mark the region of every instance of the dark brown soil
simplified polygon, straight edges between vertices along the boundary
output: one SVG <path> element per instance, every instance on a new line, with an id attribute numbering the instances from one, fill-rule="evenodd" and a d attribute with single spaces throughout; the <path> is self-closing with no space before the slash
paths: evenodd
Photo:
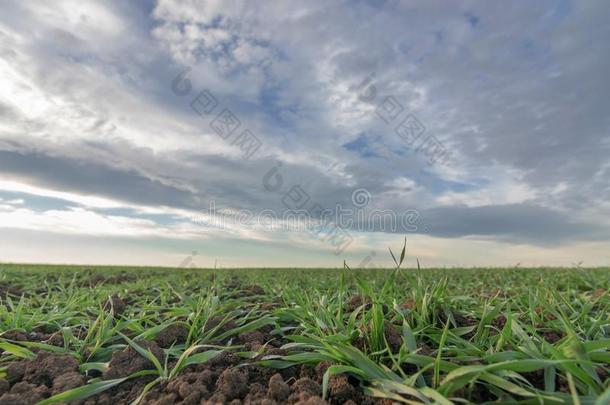
<path id="1" fill-rule="evenodd" d="M 78 371 L 78 362 L 68 354 L 54 354 L 46 352 L 39 352 L 33 360 L 21 360 L 10 363 L 7 369 L 7 379 L 0 386 L 0 404 L 30 404 L 35 403 L 54 394 L 83 385 L 85 381 L 83 376 Z"/>
<path id="2" fill-rule="evenodd" d="M 417 305 L 416 301 L 412 298 L 407 298 L 401 305 L 401 307 L 405 309 L 413 310 L 415 309 Z"/>
<path id="3" fill-rule="evenodd" d="M 492 320 L 491 324 L 495 329 L 496 327 L 497 331 L 492 330 L 490 333 L 495 334 L 502 330 L 506 324 L 507 320 L 507 318 L 503 315 L 498 315 L 497 317 Z"/>
<path id="4" fill-rule="evenodd" d="M 64 340 L 61 332 L 55 330 L 58 329 L 52 325 L 46 325 L 44 326 L 34 328 L 31 332 L 15 331 L 8 331 L 2 334 L 1 337 L 8 340 L 17 341 L 38 342 L 60 347 L 64 347 Z M 75 337 L 82 338 L 86 335 L 87 331 L 85 327 L 76 327 L 71 330 Z M 0 353 L 2 353 L 1 348 Z"/>
<path id="5" fill-rule="evenodd" d="M 392 353 L 398 353 L 403 342 L 402 337 L 402 333 L 393 324 L 386 320 L 384 323 L 384 334 Z"/>
<path id="6" fill-rule="evenodd" d="M 244 288 L 244 292 L 248 295 L 263 295 L 266 293 L 264 289 L 260 286 L 255 284 L 254 285 L 250 285 Z"/>
<path id="7" fill-rule="evenodd" d="M 105 284 L 110 285 L 119 284 L 134 281 L 138 278 L 136 275 L 125 272 L 121 272 L 121 273 L 113 275 L 108 275 L 96 274 L 80 282 L 78 285 L 82 287 L 91 286 L 89 287 L 94 287 Z"/>
<path id="8" fill-rule="evenodd" d="M 328 402 L 322 399 L 321 381 L 324 373 L 331 364 L 323 363 L 315 367 L 291 367 L 280 371 L 251 364 L 245 364 L 243 359 L 230 352 L 224 352 L 205 364 L 189 366 L 177 377 L 171 381 L 159 384 L 146 395 L 141 404 L 163 405 L 168 404 L 228 404 L 239 405 L 310 404 L 315 405 L 326 404 L 363 403 L 367 404 L 385 403 L 363 395 L 357 381 L 345 376 L 333 376 L 330 381 Z M 146 383 L 152 380 L 151 376 L 128 381 L 106 392 L 82 402 L 86 405 L 120 405 L 127 404 L 137 398 Z M 113 353 L 108 372 L 104 374 L 104 379 L 121 377 L 137 371 L 151 368 L 152 364 L 130 348 Z M 41 397 L 51 395 L 58 387 L 73 387 L 84 382 L 79 373 L 71 374 L 64 373 L 61 378 L 56 378 Z M 161 350 L 155 342 L 138 342 L 143 347 L 149 349 L 158 357 L 162 355 Z M 284 352 L 270 345 L 267 354 Z"/>
<path id="9" fill-rule="evenodd" d="M 356 388 L 348 382 L 348 377 L 344 375 L 331 376 L 329 383 L 329 390 L 331 398 L 335 401 L 339 403 L 343 403 L 347 401 L 357 397 L 358 395 Z"/>
<path id="10" fill-rule="evenodd" d="M 538 332 L 548 343 L 555 344 L 565 336 L 564 332 L 562 331 L 547 330 L 547 331 Z"/>
<path id="11" fill-rule="evenodd" d="M 112 311 L 114 317 L 120 317 L 126 309 L 127 305 L 124 300 L 115 294 L 110 297 L 104 304 L 103 308 L 107 311 Z"/>
<path id="12" fill-rule="evenodd" d="M 384 336 L 392 353 L 398 353 L 403 342 L 401 333 L 396 326 L 389 322 L 390 321 L 384 320 Z M 360 332 L 360 336 L 355 339 L 352 343 L 355 347 L 362 351 L 366 351 L 368 346 L 370 348 L 369 344 L 367 341 L 367 336 L 369 331 L 369 327 L 362 325 Z"/>
<path id="13" fill-rule="evenodd" d="M 237 327 L 237 324 L 232 320 L 226 321 L 224 317 L 220 316 L 215 316 L 210 318 L 209 318 L 206 324 L 205 329 L 207 330 L 211 330 L 215 328 L 219 325 L 221 325 L 216 333 L 221 334 Z"/>
<path id="14" fill-rule="evenodd" d="M 365 305 L 365 309 L 369 309 L 371 306 L 371 300 L 369 297 L 357 295 L 353 295 L 355 296 L 350 297 L 344 307 L 345 311 L 349 313 L 354 311 L 358 308 L 363 305 Z"/>
<path id="15" fill-rule="evenodd" d="M 357 380 L 344 375 L 332 376 L 329 382 L 329 396 L 327 400 L 322 399 L 321 379 L 331 363 L 321 363 L 315 366 L 290 367 L 281 371 L 246 363 L 243 359 L 230 352 L 224 352 L 219 356 L 204 364 L 189 366 L 177 377 L 171 381 L 159 384 L 148 393 L 141 403 L 158 405 L 173 404 L 259 404 L 263 405 L 286 404 L 312 405 L 329 404 L 382 404 L 386 402 L 364 396 Z M 30 405 L 56 394 L 86 384 L 85 376 L 79 373 L 76 360 L 70 356 L 39 352 L 36 359 L 15 361 L 7 369 L 8 380 L 0 380 L 0 405 Z M 126 405 L 138 397 L 147 383 L 155 377 L 142 377 L 127 381 L 105 392 L 77 403 L 83 405 Z M 153 364 L 131 348 L 127 348 L 113 353 L 107 372 L 103 376 L 103 380 L 124 377 L 141 370 L 154 369 Z M 151 351 L 159 360 L 163 362 L 163 352 L 156 341 L 137 341 L 138 345 Z M 273 337 L 265 330 L 260 335 L 242 334 L 239 339 L 253 338 L 262 343 Z M 286 354 L 270 343 L 266 348 L 265 354 Z M 390 323 L 386 328 L 391 340 L 397 331 Z M 176 329 L 171 337 L 182 334 Z"/>
<path id="16" fill-rule="evenodd" d="M 49 395 L 49 388 L 45 386 L 38 386 L 25 382 L 20 382 L 13 385 L 9 393 L 4 394 L 0 398 L 0 405 L 29 405 L 34 404 L 48 397 Z"/>
<path id="17" fill-rule="evenodd" d="M 104 374 L 104 379 L 110 379 L 126 377 L 140 370 L 154 370 L 155 366 L 152 362 L 141 355 L 132 348 L 129 347 L 121 351 L 117 351 L 113 352 L 109 367 L 109 368 Z M 155 342 L 144 341 L 140 341 L 136 343 L 144 349 L 150 350 L 157 359 L 163 364 L 164 358 L 164 354 L 162 350 Z"/>
<path id="18" fill-rule="evenodd" d="M 3 379 L 0 379 L 0 396 L 1 396 L 6 393 L 10 390 L 10 384 L 7 380 Z"/>
<path id="19" fill-rule="evenodd" d="M 25 293 L 21 288 L 21 287 L 16 285 L 3 282 L 1 283 L 0 284 L 0 296 L 1 298 L 5 298 L 6 296 L 19 297 Z"/>
<path id="20" fill-rule="evenodd" d="M 155 341 L 159 347 L 164 348 L 168 348 L 175 344 L 185 343 L 188 337 L 188 331 L 186 327 L 182 325 L 178 324 L 174 324 L 169 326 L 163 330 L 155 337 Z"/>

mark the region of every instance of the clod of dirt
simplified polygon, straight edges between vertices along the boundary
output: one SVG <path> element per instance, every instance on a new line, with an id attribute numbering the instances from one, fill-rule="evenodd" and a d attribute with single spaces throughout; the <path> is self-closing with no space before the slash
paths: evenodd
<path id="1" fill-rule="evenodd" d="M 354 386 L 350 384 L 346 375 L 336 375 L 330 377 L 329 382 L 329 393 L 333 403 L 338 403 L 342 404 L 345 402 L 358 396 L 358 393 Z"/>
<path id="2" fill-rule="evenodd" d="M 371 305 L 371 301 L 370 297 L 362 296 L 358 295 L 354 295 L 348 300 L 344 308 L 346 312 L 352 312 L 362 305 L 365 305 L 365 309 L 369 309 Z"/>
<path id="3" fill-rule="evenodd" d="M 502 315 L 498 315 L 497 317 L 492 320 L 491 325 L 498 330 L 492 330 L 491 333 L 493 334 L 497 333 L 503 329 L 506 324 L 507 320 L 506 316 Z"/>
<path id="4" fill-rule="evenodd" d="M 179 376 L 168 383 L 161 397 L 157 397 L 158 394 L 152 393 L 148 397 L 153 397 L 154 401 L 152 403 L 160 405 L 168 403 L 198 404 L 210 395 L 208 388 L 212 376 L 210 370 L 206 369 L 202 373 L 192 372 L 188 372 Z"/>
<path id="5" fill-rule="evenodd" d="M 237 328 L 237 324 L 232 320 L 225 321 L 225 318 L 220 316 L 216 316 L 209 318 L 205 326 L 205 331 L 209 331 L 221 325 L 217 330 L 215 334 L 221 334 L 231 330 Z"/>
<path id="6" fill-rule="evenodd" d="M 270 340 L 272 340 L 272 336 L 267 336 L 259 330 L 254 331 L 242 333 L 237 336 L 237 340 L 245 345 L 246 349 L 255 351 L 259 349 L 265 343 Z"/>
<path id="7" fill-rule="evenodd" d="M 145 402 L 149 405 L 161 405 L 172 404 L 180 402 L 178 399 L 176 394 L 172 393 L 168 394 L 164 394 L 156 398 L 149 399 Z M 196 404 L 200 402 L 195 402 L 192 404 Z M 192 402 L 188 402 L 189 405 Z"/>
<path id="8" fill-rule="evenodd" d="M 28 340 L 28 337 L 26 333 L 19 331 L 8 331 L 6 332 L 1 334 L 0 336 L 8 340 L 19 341 L 24 341 Z"/>
<path id="9" fill-rule="evenodd" d="M 221 393 L 218 392 L 214 394 L 207 400 L 201 402 L 201 405 L 220 405 L 227 404 L 229 403 L 227 398 Z"/>
<path id="10" fill-rule="evenodd" d="M 87 287 L 86 286 L 92 287 L 97 286 L 103 284 L 119 284 L 136 280 L 137 276 L 126 272 L 122 272 L 115 275 L 107 276 L 99 274 L 95 274 L 88 278 L 80 282 L 79 286 Z"/>
<path id="11" fill-rule="evenodd" d="M 288 402 L 292 402 L 298 404 L 327 404 L 327 402 L 320 397 L 322 394 L 322 388 L 317 382 L 307 377 L 303 377 L 294 382 L 292 386 L 294 393 L 289 398 Z"/>
<path id="12" fill-rule="evenodd" d="M 322 394 L 322 390 L 320 384 L 313 380 L 306 377 L 304 377 L 299 379 L 293 383 L 292 387 L 295 392 L 304 392 L 309 394 L 313 396 L 313 394 L 317 396 Z"/>
<path id="13" fill-rule="evenodd" d="M 295 403 L 295 405 L 329 405 L 327 404 L 329 403 L 320 397 L 310 397 L 305 400 L 302 400 Z"/>
<path id="14" fill-rule="evenodd" d="M 73 357 L 67 354 L 54 354 L 46 352 L 39 352 L 35 359 L 26 362 L 25 370 L 23 374 L 22 380 L 37 385 L 43 385 L 51 387 L 55 378 L 67 373 L 76 372 L 78 368 L 78 363 Z"/>
<path id="15" fill-rule="evenodd" d="M 564 333 L 561 331 L 555 331 L 549 330 L 551 331 L 543 331 L 538 333 L 548 342 L 552 344 L 554 344 L 560 340 L 564 337 Z"/>
<path id="16" fill-rule="evenodd" d="M 61 333 L 57 332 L 52 334 L 45 340 L 43 340 L 43 343 L 50 345 L 57 346 L 61 347 L 64 346 L 64 339 Z"/>
<path id="17" fill-rule="evenodd" d="M 0 396 L 4 394 L 9 391 L 10 385 L 8 381 L 4 379 L 0 379 Z"/>
<path id="18" fill-rule="evenodd" d="M 112 310 L 114 317 L 120 317 L 126 309 L 126 303 L 119 296 L 115 294 L 110 297 L 104 304 L 103 309 L 108 311 Z"/>
<path id="19" fill-rule="evenodd" d="M 322 383 L 322 380 L 323 376 L 327 370 L 331 365 L 332 364 L 328 361 L 322 361 L 315 366 L 315 374 L 316 380 L 318 383 Z"/>
<path id="20" fill-rule="evenodd" d="M 19 382 L 14 385 L 10 391 L 10 393 L 3 394 L 0 398 L 0 405 L 27 405 L 34 404 L 49 396 L 48 388 L 45 386 L 38 386 L 25 382 Z"/>
<path id="21" fill-rule="evenodd" d="M 216 385 L 218 392 L 222 394 L 229 400 L 243 398 L 248 392 L 248 375 L 243 371 L 236 368 L 229 368 L 222 372 L 217 381 Z"/>
<path id="22" fill-rule="evenodd" d="M 418 347 L 417 352 L 418 354 L 427 356 L 431 356 L 434 354 L 435 350 L 431 347 L 425 343 L 423 343 Z"/>
<path id="23" fill-rule="evenodd" d="M 113 352 L 109 366 L 109 368 L 104 374 L 104 379 L 111 379 L 125 377 L 141 370 L 154 369 L 154 364 L 143 356 L 130 347 L 129 347 L 124 350 Z M 161 362 L 163 362 L 164 354 L 162 350 L 155 342 L 147 341 L 138 341 L 137 344 L 146 350 L 150 350 L 157 359 Z"/>
<path id="24" fill-rule="evenodd" d="M 53 395 L 75 388 L 81 386 L 85 384 L 85 378 L 80 373 L 76 372 L 69 372 L 55 378 L 53 381 L 52 390 Z"/>
<path id="25" fill-rule="evenodd" d="M 260 309 L 264 311 L 271 311 L 279 307 L 281 304 L 273 302 L 266 302 L 260 304 Z"/>
<path id="26" fill-rule="evenodd" d="M 249 392 L 243 400 L 243 404 L 254 405 L 263 405 L 261 404 L 270 405 L 274 405 L 277 403 L 267 397 L 267 390 L 265 386 L 257 382 L 253 382 L 255 383 L 250 383 L 250 387 Z"/>
<path id="27" fill-rule="evenodd" d="M 11 284 L 6 283 L 2 282 L 4 283 L 0 283 L 0 297 L 4 298 L 9 295 L 13 296 L 14 297 L 20 297 L 24 292 L 19 286 Z"/>
<path id="28" fill-rule="evenodd" d="M 60 329 L 56 326 L 51 324 L 43 324 L 37 326 L 32 329 L 33 332 L 45 334 L 52 334 L 58 331 Z"/>
<path id="29" fill-rule="evenodd" d="M 223 351 L 223 352 L 206 363 L 208 367 L 212 368 L 226 368 L 235 366 L 239 364 L 241 360 L 236 354 L 227 351 Z"/>
<path id="30" fill-rule="evenodd" d="M 472 316 L 459 314 L 460 313 L 454 313 L 453 315 L 455 320 L 458 327 L 465 327 L 478 325 L 478 323 L 477 319 L 473 318 Z"/>
<path id="31" fill-rule="evenodd" d="M 417 305 L 416 301 L 412 298 L 407 298 L 401 305 L 401 307 L 405 309 L 413 310 L 415 309 Z"/>
<path id="32" fill-rule="evenodd" d="M 248 293 L 250 295 L 263 295 L 265 294 L 265 290 L 260 286 L 255 284 L 254 285 L 250 285 L 244 288 L 244 292 Z"/>
<path id="33" fill-rule="evenodd" d="M 27 362 L 25 361 L 18 361 L 10 363 L 7 367 L 7 379 L 12 382 L 15 381 L 20 381 L 23 377 L 26 368 Z"/>
<path id="34" fill-rule="evenodd" d="M 282 377 L 279 373 L 275 373 L 270 379 L 268 385 L 268 396 L 275 400 L 279 402 L 283 402 L 287 399 L 290 394 L 290 389 L 289 385 L 285 383 Z"/>
<path id="35" fill-rule="evenodd" d="M 594 290 L 592 294 L 593 299 L 594 298 L 598 298 L 603 296 L 606 292 L 607 291 L 601 288 L 597 288 L 599 289 Z"/>
<path id="36" fill-rule="evenodd" d="M 392 353 L 398 353 L 402 344 L 403 340 L 402 339 L 402 334 L 398 330 L 393 324 L 386 320 L 384 322 L 384 334 L 390 349 L 391 349 Z"/>
<path id="37" fill-rule="evenodd" d="M 188 331 L 183 325 L 177 324 L 172 324 L 160 332 L 154 339 L 158 346 L 162 348 L 168 348 L 175 344 L 179 344 L 185 342 L 188 336 Z"/>

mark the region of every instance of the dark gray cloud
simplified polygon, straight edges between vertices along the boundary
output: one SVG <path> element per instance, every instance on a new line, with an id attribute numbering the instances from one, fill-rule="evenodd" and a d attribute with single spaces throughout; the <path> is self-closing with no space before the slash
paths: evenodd
<path id="1" fill-rule="evenodd" d="M 501 205 L 474 207 L 455 206 L 451 207 L 440 207 L 427 210 L 423 212 L 421 221 L 427 225 L 429 234 L 435 236 L 452 238 L 470 236 L 482 236 L 488 238 L 504 240 L 513 243 L 524 243 L 549 246 L 556 244 L 572 243 L 576 241 L 604 241 L 610 239 L 610 229 L 606 226 L 594 223 L 582 221 L 575 217 L 573 213 L 560 211 L 530 204 L 509 204 Z"/>
<path id="2" fill-rule="evenodd" d="M 193 208 L 197 206 L 193 195 L 180 189 L 163 184 L 159 181 L 147 178 L 136 172 L 119 170 L 89 162 L 85 159 L 79 160 L 68 160 L 35 153 L 23 154 L 16 152 L 0 151 L 0 171 L 7 177 L 38 186 L 62 191 L 73 192 L 79 194 L 100 196 L 114 198 L 127 202 L 153 206 L 158 205 L 180 208 Z"/>

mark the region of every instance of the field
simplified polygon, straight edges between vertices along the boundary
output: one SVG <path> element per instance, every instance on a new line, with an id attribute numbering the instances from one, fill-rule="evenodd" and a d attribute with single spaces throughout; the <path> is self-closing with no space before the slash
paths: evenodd
<path id="1" fill-rule="evenodd" d="M 325 269 L 228 270 L 0 265 L 0 404 L 61 403 L 90 404 L 126 404 L 135 402 L 151 404 L 273 404 L 278 403 L 323 404 L 455 403 L 610 404 L 610 269 L 419 269 L 379 270 Z"/>

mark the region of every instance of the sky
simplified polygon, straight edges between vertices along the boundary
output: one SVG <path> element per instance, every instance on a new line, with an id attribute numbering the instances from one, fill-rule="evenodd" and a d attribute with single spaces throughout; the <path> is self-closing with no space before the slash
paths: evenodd
<path id="1" fill-rule="evenodd" d="M 0 262 L 229 267 L 341 267 L 344 260 L 353 267 L 381 267 L 393 264 L 387 247 L 399 252 L 407 236 L 407 267 L 418 258 L 423 266 L 601 266 L 610 264 L 610 23 L 610 8 L 606 1 L 332 1 L 289 2 L 176 0 L 108 1 L 77 0 L 37 1 L 0 0 Z"/>

